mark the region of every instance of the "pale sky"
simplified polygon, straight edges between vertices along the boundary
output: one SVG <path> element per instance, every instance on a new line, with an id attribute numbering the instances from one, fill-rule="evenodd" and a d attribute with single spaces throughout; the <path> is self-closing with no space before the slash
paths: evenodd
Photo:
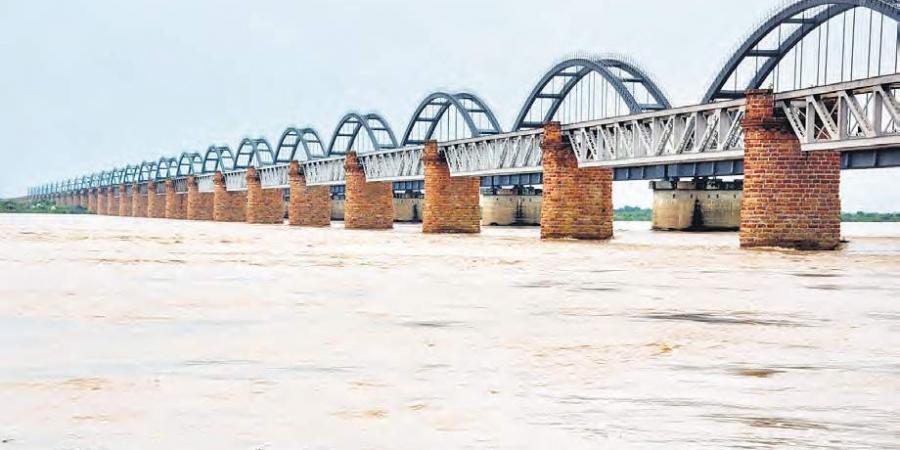
<path id="1" fill-rule="evenodd" d="M 313 126 L 327 141 L 342 114 L 351 110 L 381 112 L 400 135 L 422 97 L 437 90 L 472 91 L 484 98 L 507 130 L 535 83 L 553 64 L 577 51 L 630 54 L 652 73 L 675 105 L 696 104 L 730 51 L 779 0 L 501 0 L 386 0 L 372 1 L 254 0 L 0 0 L 0 106 L 0 157 L 13 168 L 0 177 L 0 197 L 23 195 L 28 186 L 190 151 L 204 151 L 212 142 L 236 146 L 243 136 L 263 136 L 275 144 L 286 125 Z M 842 187 L 843 210 L 900 211 L 900 191 L 888 188 L 900 169 L 844 172 Z M 651 198 L 645 182 L 616 184 L 615 204 L 648 206 Z"/>

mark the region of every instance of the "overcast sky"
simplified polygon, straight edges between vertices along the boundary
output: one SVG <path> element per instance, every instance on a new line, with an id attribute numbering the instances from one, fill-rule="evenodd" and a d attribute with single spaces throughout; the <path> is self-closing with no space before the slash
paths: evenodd
<path id="1" fill-rule="evenodd" d="M 507 130 L 534 84 L 555 62 L 577 51 L 624 53 L 637 59 L 654 75 L 676 105 L 697 103 L 712 77 L 737 43 L 779 0 L 503 0 L 381 0 L 377 1 L 247 0 L 0 0 L 0 106 L 1 158 L 13 167 L 0 178 L 0 196 L 23 195 L 27 186 L 181 153 L 185 150 L 202 151 L 213 142 L 235 146 L 243 136 L 263 136 L 275 142 L 287 125 L 314 126 L 327 140 L 340 117 L 349 110 L 382 112 L 400 134 L 421 98 L 436 90 L 470 90 L 484 97 Z M 844 173 L 843 180 L 844 210 L 900 210 L 900 191 L 888 188 L 890 179 L 900 175 L 898 169 Z M 650 197 L 645 182 L 617 184 L 615 203 L 649 206 Z"/>

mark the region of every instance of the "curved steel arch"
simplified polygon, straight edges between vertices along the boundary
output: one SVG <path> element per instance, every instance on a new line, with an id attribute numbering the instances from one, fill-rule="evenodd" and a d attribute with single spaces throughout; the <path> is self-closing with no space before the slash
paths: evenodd
<path id="1" fill-rule="evenodd" d="M 136 180 L 136 175 L 139 168 L 138 166 L 127 165 L 123 171 L 123 176 L 122 180 L 124 184 L 133 184 Z"/>
<path id="2" fill-rule="evenodd" d="M 372 144 L 375 151 L 389 149 L 393 149 L 398 147 L 397 141 L 393 131 L 388 125 L 385 119 L 379 115 L 374 113 L 370 113 L 363 116 L 354 112 L 345 115 L 340 121 L 335 129 L 333 136 L 328 147 L 326 157 L 335 154 L 345 154 L 349 153 L 361 130 L 365 130 Z M 339 137 L 345 137 L 349 138 L 343 149 L 335 149 L 335 143 Z M 381 142 L 375 133 L 377 131 L 387 132 L 387 136 L 388 142 Z M 350 133 L 342 132 L 342 130 L 346 125 L 350 125 L 354 128 Z"/>
<path id="3" fill-rule="evenodd" d="M 123 183 L 124 173 L 125 169 L 123 168 L 115 168 L 112 173 L 111 184 L 114 185 L 119 185 Z"/>
<path id="4" fill-rule="evenodd" d="M 781 60 L 806 36 L 823 24 L 838 15 L 856 8 L 867 8 L 900 22 L 900 5 L 880 0 L 801 0 L 784 8 L 768 19 L 747 38 L 719 72 L 703 98 L 704 103 L 720 100 L 742 98 L 746 90 L 759 88 Z M 809 17 L 780 44 L 778 49 L 759 55 L 754 55 L 755 47 L 767 36 L 787 21 L 804 12 L 822 6 L 826 6 L 813 17 Z M 747 58 L 767 57 L 766 62 L 760 65 L 744 90 L 727 91 L 724 86 Z"/>
<path id="5" fill-rule="evenodd" d="M 301 157 L 298 161 L 306 161 L 327 156 L 326 150 L 317 131 L 311 128 L 301 128 L 289 127 L 283 133 L 279 141 L 275 155 L 275 163 L 287 163 L 293 160 L 297 157 L 297 150 L 302 148 Z"/>
<path id="6" fill-rule="evenodd" d="M 251 167 L 264 167 L 275 163 L 275 155 L 269 142 L 263 138 L 243 138 L 234 157 L 234 169 L 245 169 Z"/>
<path id="7" fill-rule="evenodd" d="M 482 99 L 472 93 L 462 93 L 452 94 L 444 92 L 436 92 L 426 97 L 416 109 L 407 127 L 402 140 L 402 145 L 421 145 L 427 140 L 431 139 L 437 126 L 451 106 L 455 107 L 462 115 L 467 126 L 474 137 L 478 137 L 502 132 L 500 125 L 494 114 Z M 429 123 L 424 139 L 412 139 L 415 125 L 419 123 Z M 473 115 L 482 114 L 487 118 L 490 129 L 481 129 L 476 125 Z M 432 116 L 423 116 L 424 112 L 429 106 L 438 106 L 438 112 Z M 462 102 L 469 101 L 473 103 L 475 107 L 466 107 Z"/>
<path id="8" fill-rule="evenodd" d="M 156 164 L 156 171 L 154 177 L 155 181 L 163 180 L 167 179 L 174 175 L 174 170 L 176 170 L 178 162 L 175 158 L 171 158 L 161 157 Z"/>
<path id="9" fill-rule="evenodd" d="M 138 176 L 138 182 L 147 182 L 155 179 L 157 168 L 157 163 L 150 161 L 142 161 L 139 167 Z"/>
<path id="10" fill-rule="evenodd" d="M 578 58 L 566 60 L 556 65 L 544 75 L 531 92 L 517 117 L 513 127 L 513 131 L 538 128 L 552 119 L 572 89 L 586 76 L 593 72 L 597 73 L 609 82 L 631 113 L 634 114 L 650 110 L 658 110 L 671 108 L 671 104 L 658 86 L 645 72 L 634 65 L 618 58 L 606 57 L 594 59 Z M 542 118 L 541 123 L 530 122 L 526 120 L 536 103 L 541 98 L 553 99 L 551 105 Z M 641 104 L 627 87 L 625 83 L 637 83 L 644 87 L 652 98 L 653 103 Z M 544 89 L 556 78 L 564 79 L 563 87 L 559 93 L 543 94 Z M 609 69 L 621 69 L 628 77 L 619 77 Z M 575 72 L 568 70 L 577 68 Z"/>
<path id="11" fill-rule="evenodd" d="M 234 169 L 235 160 L 231 149 L 227 146 L 217 146 L 213 145 L 208 148 L 203 160 L 202 173 L 209 173 L 219 171 L 229 171 Z"/>
<path id="12" fill-rule="evenodd" d="M 198 152 L 184 152 L 178 157 L 176 176 L 181 177 L 203 172 L 203 158 Z"/>

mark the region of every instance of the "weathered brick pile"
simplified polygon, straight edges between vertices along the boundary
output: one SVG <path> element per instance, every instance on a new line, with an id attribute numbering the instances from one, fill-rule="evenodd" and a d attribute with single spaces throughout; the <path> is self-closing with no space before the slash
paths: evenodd
<path id="1" fill-rule="evenodd" d="M 213 220 L 214 216 L 214 193 L 201 193 L 194 176 L 188 176 L 187 181 L 187 187 L 188 191 L 186 195 L 186 218 L 189 220 Z"/>
<path id="2" fill-rule="evenodd" d="M 546 124 L 542 144 L 544 189 L 541 210 L 541 238 L 546 239 L 573 238 L 578 239 L 607 239 L 613 237 L 612 170 L 607 168 L 578 168 L 575 155 L 571 148 L 563 142 L 559 122 Z"/>
<path id="3" fill-rule="evenodd" d="M 392 182 L 366 182 L 366 177 L 363 169 L 358 160 L 355 151 L 347 155 L 345 163 L 346 197 L 345 208 L 345 229 L 393 229 L 393 193 Z"/>
<path id="4" fill-rule="evenodd" d="M 262 224 L 283 223 L 284 219 L 284 202 L 282 189 L 262 189 L 261 182 L 257 170 L 251 166 L 246 172 L 247 183 L 246 222 L 251 223 Z"/>
<path id="5" fill-rule="evenodd" d="M 127 190 L 124 184 L 117 187 L 119 191 L 118 206 L 119 216 L 126 217 L 131 216 L 131 210 L 132 198 L 127 195 Z"/>
<path id="6" fill-rule="evenodd" d="M 171 219 L 186 219 L 187 215 L 187 193 L 177 193 L 174 180 L 170 179 L 165 181 L 165 217 Z"/>
<path id="7" fill-rule="evenodd" d="M 246 222 L 246 211 L 247 193 L 242 191 L 240 192 L 230 192 L 226 190 L 225 180 L 224 175 L 220 172 L 216 172 L 213 179 L 214 183 L 213 220 L 223 222 Z"/>
<path id="8" fill-rule="evenodd" d="M 114 216 L 119 216 L 119 210 L 118 197 L 114 194 L 118 191 L 116 186 L 111 186 L 106 189 L 107 215 Z"/>
<path id="9" fill-rule="evenodd" d="M 438 150 L 437 142 L 430 141 L 425 144 L 422 160 L 424 164 L 426 194 L 424 205 L 422 230 L 426 233 L 480 233 L 480 211 L 479 207 L 480 193 L 480 177 L 451 177 L 448 164 Z"/>
<path id="10" fill-rule="evenodd" d="M 786 118 L 775 115 L 774 96 L 770 90 L 749 91 L 747 111 L 742 123 L 744 134 L 744 179 L 740 239 L 742 247 L 772 246 L 805 249 L 834 249 L 840 244 L 840 153 L 835 151 L 820 151 L 804 153 Z"/>
<path id="11" fill-rule="evenodd" d="M 289 183 L 290 189 L 288 213 L 290 225 L 299 226 L 322 227 L 330 226 L 331 216 L 331 205 L 330 194 L 328 186 L 307 186 L 305 178 L 300 170 L 298 161 L 292 161 L 289 168 Z"/>
<path id="12" fill-rule="evenodd" d="M 100 188 L 95 191 L 95 198 L 96 214 L 101 215 L 107 215 L 107 197 L 105 188 Z"/>
<path id="13" fill-rule="evenodd" d="M 132 190 L 132 217 L 147 217 L 147 210 L 148 196 L 145 194 L 141 194 L 139 186 L 136 182 L 135 184 L 134 182 Z"/>

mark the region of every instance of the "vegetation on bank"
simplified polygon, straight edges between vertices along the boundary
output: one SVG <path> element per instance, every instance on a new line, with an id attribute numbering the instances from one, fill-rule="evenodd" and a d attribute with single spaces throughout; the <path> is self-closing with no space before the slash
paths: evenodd
<path id="1" fill-rule="evenodd" d="M 56 205 L 52 202 L 47 202 L 41 201 L 29 203 L 22 203 L 6 200 L 0 200 L 0 213 L 26 213 L 49 214 L 88 214 L 87 209 L 77 206 L 60 206 Z"/>
<path id="2" fill-rule="evenodd" d="M 859 211 L 855 213 L 842 213 L 842 222 L 900 222 L 900 213 L 875 213 Z"/>
<path id="3" fill-rule="evenodd" d="M 652 221 L 652 209 L 647 209 L 631 206 L 627 206 L 614 210 L 614 221 Z"/>

